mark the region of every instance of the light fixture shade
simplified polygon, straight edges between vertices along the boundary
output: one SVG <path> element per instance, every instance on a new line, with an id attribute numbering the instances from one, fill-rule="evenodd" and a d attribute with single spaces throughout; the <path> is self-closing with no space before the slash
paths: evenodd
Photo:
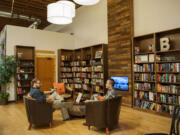
<path id="1" fill-rule="evenodd" d="M 49 4 L 47 7 L 47 18 L 48 22 L 55 24 L 68 24 L 72 23 L 72 18 L 75 17 L 75 4 L 73 2 L 67 1 L 57 1 L 59 2 Z"/>
<path id="2" fill-rule="evenodd" d="M 83 5 L 93 5 L 97 4 L 100 0 L 72 0 L 78 4 Z"/>

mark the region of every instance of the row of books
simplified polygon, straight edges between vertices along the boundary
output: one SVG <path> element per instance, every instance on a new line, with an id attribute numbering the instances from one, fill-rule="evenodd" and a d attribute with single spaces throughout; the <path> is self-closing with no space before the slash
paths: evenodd
<path id="1" fill-rule="evenodd" d="M 102 78 L 103 80 L 104 76 L 103 73 L 94 73 L 93 71 L 92 78 Z"/>
<path id="2" fill-rule="evenodd" d="M 135 100 L 135 107 L 141 108 L 144 109 L 153 110 L 159 112 L 166 112 L 170 114 L 173 114 L 174 110 L 174 106 L 173 105 L 169 105 L 159 104 L 151 102 L 139 100 Z"/>
<path id="3" fill-rule="evenodd" d="M 72 69 L 70 68 L 62 68 L 62 71 L 65 72 L 93 72 L 91 71 L 96 72 L 102 72 L 103 71 L 103 67 L 101 66 L 93 66 L 89 67 L 72 67 Z"/>
<path id="4" fill-rule="evenodd" d="M 135 73 L 134 75 L 135 79 L 134 77 L 135 80 L 144 81 L 155 81 L 155 74 L 143 73 Z"/>
<path id="5" fill-rule="evenodd" d="M 173 83 L 180 82 L 180 75 L 178 74 L 179 75 L 173 74 L 157 74 L 157 81 L 162 82 L 168 82 Z"/>
<path id="6" fill-rule="evenodd" d="M 102 72 L 103 71 L 103 67 L 101 66 L 93 66 L 89 67 L 72 67 L 72 72 L 93 72 L 91 71 L 96 72 Z"/>
<path id="7" fill-rule="evenodd" d="M 160 92 L 170 93 L 174 93 L 175 94 L 180 92 L 180 86 L 174 85 L 165 85 L 157 84 L 157 91 Z"/>
<path id="8" fill-rule="evenodd" d="M 163 72 L 161 71 L 168 72 L 179 72 L 180 70 L 180 63 L 165 63 L 163 64 L 158 64 L 158 71 Z"/>
<path id="9" fill-rule="evenodd" d="M 61 79 L 61 82 L 66 83 L 73 83 L 75 81 L 72 79 Z"/>
<path id="10" fill-rule="evenodd" d="M 83 84 L 82 86 L 83 90 L 91 90 L 91 85 Z"/>
<path id="11" fill-rule="evenodd" d="M 89 61 L 81 61 L 81 66 L 89 66 L 89 64 L 90 66 Z"/>
<path id="12" fill-rule="evenodd" d="M 103 86 L 97 86 L 89 84 L 82 84 L 82 85 L 78 83 L 79 84 L 65 84 L 66 88 L 68 86 L 69 87 L 77 89 L 81 89 L 89 91 L 91 90 L 95 92 L 103 92 Z"/>
<path id="13" fill-rule="evenodd" d="M 149 90 L 154 91 L 155 89 L 155 84 L 153 83 L 135 83 L 134 85 L 134 89 L 137 90 Z"/>
<path id="14" fill-rule="evenodd" d="M 77 73 L 73 72 L 75 73 L 62 73 L 62 77 L 65 78 L 71 78 L 75 77 L 82 78 L 88 78 L 99 79 L 103 79 L 104 76 L 103 73 L 92 73 L 94 74 L 88 73 Z"/>
<path id="15" fill-rule="evenodd" d="M 134 91 L 134 98 L 138 99 L 142 99 L 150 101 L 154 101 L 156 98 L 156 93 L 150 92 L 138 91 Z"/>
<path id="16" fill-rule="evenodd" d="M 174 95 L 164 94 L 157 94 L 157 98 L 156 101 L 158 102 L 170 104 L 177 104 L 177 102 L 178 98 L 177 100 L 178 97 Z M 179 105 L 179 102 L 178 103 Z"/>
<path id="17" fill-rule="evenodd" d="M 69 84 L 65 84 L 65 88 L 66 87 L 74 88 L 74 84 L 67 83 Z"/>
<path id="18" fill-rule="evenodd" d="M 91 73 L 73 73 L 73 76 L 76 77 L 89 78 L 91 78 Z"/>
<path id="19" fill-rule="evenodd" d="M 22 88 L 17 88 L 17 94 L 25 94 L 26 91 Z"/>
<path id="20" fill-rule="evenodd" d="M 70 65 L 75 66 L 81 66 L 81 62 L 79 61 L 75 61 L 70 63 L 72 64 Z"/>
<path id="21" fill-rule="evenodd" d="M 74 83 L 80 83 L 87 84 L 98 85 L 103 86 L 104 85 L 104 81 L 101 79 L 90 79 L 92 80 L 88 79 L 76 78 L 74 78 Z"/>
<path id="22" fill-rule="evenodd" d="M 74 84 L 74 88 L 77 89 L 81 89 L 82 87 L 82 85 L 80 84 Z"/>
<path id="23" fill-rule="evenodd" d="M 77 78 L 73 79 L 61 79 L 61 82 L 66 83 L 81 83 L 90 84 L 90 79 L 86 79 Z"/>
<path id="24" fill-rule="evenodd" d="M 101 86 L 91 86 L 92 90 L 92 91 L 97 92 L 103 92 L 103 87 Z"/>
<path id="25" fill-rule="evenodd" d="M 61 66 L 66 67 L 74 66 L 73 65 L 73 63 L 71 62 L 61 62 Z"/>
<path id="26" fill-rule="evenodd" d="M 73 73 L 62 73 L 62 77 L 65 78 L 72 78 L 73 77 Z"/>
<path id="27" fill-rule="evenodd" d="M 102 72 L 103 71 L 103 67 L 101 66 L 92 66 L 91 69 L 91 71 L 96 72 Z"/>
<path id="28" fill-rule="evenodd" d="M 74 78 L 74 82 L 77 83 L 83 83 L 83 80 L 80 78 Z"/>
<path id="29" fill-rule="evenodd" d="M 162 103 L 169 104 L 177 104 L 178 99 L 177 99 L 178 97 L 174 95 L 164 94 L 160 94 L 152 92 L 136 91 L 134 93 L 134 98 L 137 99 L 141 99 L 150 101 Z M 180 104 L 179 101 L 178 104 Z"/>
<path id="30" fill-rule="evenodd" d="M 61 55 L 61 60 L 64 61 L 69 61 L 73 59 L 73 56 L 71 55 Z"/>
<path id="31" fill-rule="evenodd" d="M 156 55 L 156 60 L 159 61 L 175 61 L 180 59 L 176 56 L 168 56 Z"/>
<path id="32" fill-rule="evenodd" d="M 72 71 L 75 72 L 91 72 L 91 67 L 72 67 Z"/>
<path id="33" fill-rule="evenodd" d="M 73 62 L 65 61 L 61 62 L 61 66 L 65 66 L 65 67 L 69 66 L 73 66 L 71 67 L 76 66 L 74 67 L 79 66 L 91 66 L 89 65 L 94 66 L 103 65 L 103 59 L 99 59 L 101 60 L 97 60 L 83 61 L 71 61 Z"/>
<path id="34" fill-rule="evenodd" d="M 175 104 L 177 103 L 177 99 L 178 97 L 174 95 L 164 94 L 160 94 L 152 92 L 137 91 L 135 91 L 134 94 L 134 98 L 137 99 L 142 99 L 144 100 L 157 102 L 171 104 Z"/>
<path id="35" fill-rule="evenodd" d="M 138 64 L 134 64 L 134 72 L 153 72 L 154 70 L 154 64 L 140 64 L 142 65 Z"/>
<path id="36" fill-rule="evenodd" d="M 75 55 L 74 58 L 74 60 L 81 60 L 81 57 L 83 57 L 79 55 Z"/>
<path id="37" fill-rule="evenodd" d="M 72 72 L 72 68 L 68 67 L 64 67 L 60 70 L 62 70 L 62 72 Z"/>
<path id="38" fill-rule="evenodd" d="M 90 79 L 84 79 L 84 83 L 86 84 L 90 84 Z"/>
<path id="39" fill-rule="evenodd" d="M 104 81 L 101 79 L 92 79 L 91 82 L 92 85 L 96 85 L 103 86 L 104 85 Z"/>

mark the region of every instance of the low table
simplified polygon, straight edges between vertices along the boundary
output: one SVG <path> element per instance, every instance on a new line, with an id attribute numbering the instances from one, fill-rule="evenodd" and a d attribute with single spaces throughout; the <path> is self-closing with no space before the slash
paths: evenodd
<path id="1" fill-rule="evenodd" d="M 85 104 L 74 104 L 70 110 L 69 108 L 69 114 L 73 116 L 84 117 L 86 113 L 86 108 Z"/>

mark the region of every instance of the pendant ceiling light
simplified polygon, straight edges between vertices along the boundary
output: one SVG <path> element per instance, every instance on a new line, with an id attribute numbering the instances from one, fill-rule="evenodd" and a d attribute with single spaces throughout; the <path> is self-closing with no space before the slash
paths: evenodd
<path id="1" fill-rule="evenodd" d="M 100 0 L 72 0 L 78 4 L 83 5 L 93 5 L 97 4 Z"/>
<path id="2" fill-rule="evenodd" d="M 55 24 L 59 24 L 63 25 L 64 24 L 68 24 L 72 23 L 72 18 L 75 17 L 75 4 L 72 2 L 64 0 L 62 0 L 55 3 L 52 3 L 47 6 L 47 18 L 48 22 Z"/>

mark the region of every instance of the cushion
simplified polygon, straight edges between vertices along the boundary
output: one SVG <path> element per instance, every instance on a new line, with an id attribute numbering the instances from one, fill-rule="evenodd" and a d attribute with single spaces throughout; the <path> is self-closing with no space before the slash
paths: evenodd
<path id="1" fill-rule="evenodd" d="M 65 87 L 64 83 L 53 83 L 53 87 L 57 89 L 58 94 L 60 94 L 60 95 L 65 93 Z"/>
<path id="2" fill-rule="evenodd" d="M 104 96 L 98 96 L 98 100 L 104 100 L 105 99 Z"/>

